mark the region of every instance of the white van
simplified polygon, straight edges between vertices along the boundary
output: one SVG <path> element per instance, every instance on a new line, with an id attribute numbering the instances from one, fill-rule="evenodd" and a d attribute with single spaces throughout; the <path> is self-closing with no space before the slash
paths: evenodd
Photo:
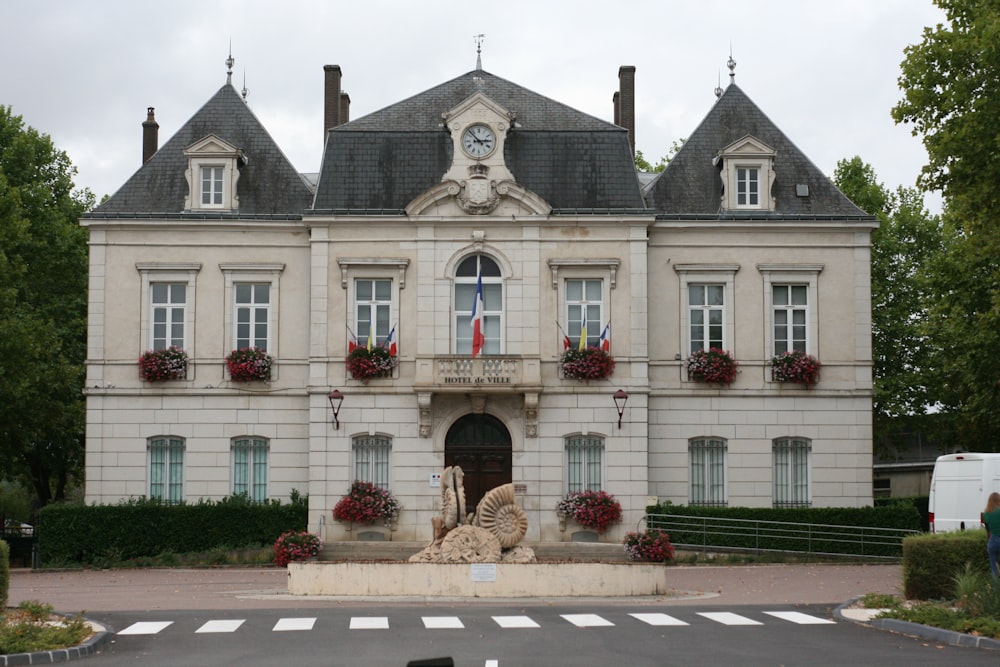
<path id="1" fill-rule="evenodd" d="M 936 460 L 931 482 L 928 507 L 930 532 L 946 532 L 960 530 L 973 530 L 981 528 L 981 515 L 991 492 L 1000 492 L 1000 453 L 961 453 L 940 456 Z"/>

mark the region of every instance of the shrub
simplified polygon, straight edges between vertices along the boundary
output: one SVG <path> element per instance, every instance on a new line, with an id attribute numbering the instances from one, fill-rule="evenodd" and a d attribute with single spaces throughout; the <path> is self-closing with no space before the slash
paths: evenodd
<path id="1" fill-rule="evenodd" d="M 353 378 L 366 382 L 373 378 L 389 377 L 398 362 L 398 358 L 390 354 L 388 350 L 381 346 L 376 346 L 369 350 L 365 347 L 357 347 L 349 352 L 345 361 L 347 370 Z"/>
<path id="2" fill-rule="evenodd" d="M 355 480 L 352 484 L 351 488 L 347 495 L 343 496 L 333 509 L 333 517 L 339 521 L 350 522 L 368 525 L 380 521 L 389 522 L 397 518 L 400 510 L 400 505 L 398 501 L 390 492 L 371 483 Z"/>
<path id="3" fill-rule="evenodd" d="M 674 548 L 670 541 L 670 536 L 665 531 L 654 528 L 639 532 L 630 532 L 626 534 L 623 542 L 626 552 L 631 560 L 636 560 L 654 562 L 665 562 L 671 560 L 674 555 Z"/>
<path id="4" fill-rule="evenodd" d="M 975 530 L 933 534 L 924 534 L 906 538 L 903 542 L 903 591 L 906 598 L 925 600 L 953 598 L 955 590 L 955 575 L 969 564 L 972 570 L 987 574 L 988 562 L 986 554 L 986 530 Z"/>
<path id="5" fill-rule="evenodd" d="M 10 571 L 9 570 L 9 547 L 5 541 L 0 540 L 0 610 L 6 609 L 8 600 Z"/>
<path id="6" fill-rule="evenodd" d="M 183 349 L 174 346 L 165 349 L 157 350 L 150 350 L 143 353 L 138 362 L 140 376 L 143 380 L 151 382 L 185 378 L 188 355 Z"/>
<path id="7" fill-rule="evenodd" d="M 771 358 L 770 362 L 772 369 L 772 380 L 779 382 L 793 382 L 808 388 L 816 384 L 819 380 L 820 363 L 815 357 L 796 350 L 784 352 Z"/>
<path id="8" fill-rule="evenodd" d="M 322 543 L 318 536 L 306 531 L 289 531 L 278 537 L 274 544 L 274 562 L 281 567 L 285 567 L 290 562 L 304 560 L 318 556 Z"/>
<path id="9" fill-rule="evenodd" d="M 614 496 L 603 491 L 586 490 L 579 492 L 572 492 L 560 500 L 557 504 L 556 510 L 558 515 L 563 518 L 572 518 L 582 526 L 602 532 L 614 524 L 620 523 L 622 516 L 621 506 Z"/>
<path id="10" fill-rule="evenodd" d="M 259 380 L 266 381 L 270 380 L 273 361 L 272 357 L 263 350 L 255 347 L 233 350 L 225 359 L 232 381 L 250 381 Z"/>
<path id="11" fill-rule="evenodd" d="M 729 384 L 734 381 L 738 373 L 738 363 L 730 352 L 716 348 L 711 348 L 707 350 L 702 349 L 692 353 L 686 361 L 686 366 L 690 379 L 711 384 Z"/>
<path id="12" fill-rule="evenodd" d="M 569 349 L 564 352 L 560 360 L 564 377 L 583 381 L 608 379 L 613 373 L 615 368 L 615 360 L 608 352 L 596 347 L 590 347 L 583 350 L 575 349 Z"/>

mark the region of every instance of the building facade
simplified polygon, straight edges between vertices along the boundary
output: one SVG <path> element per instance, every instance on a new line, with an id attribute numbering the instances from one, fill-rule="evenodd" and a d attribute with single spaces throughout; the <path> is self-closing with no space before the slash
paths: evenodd
<path id="1" fill-rule="evenodd" d="M 309 526 L 328 540 L 368 538 L 426 540 L 439 507 L 438 474 L 447 465 L 462 465 L 470 508 L 488 488 L 511 481 L 530 519 L 528 541 L 558 541 L 586 537 L 556 516 L 556 502 L 569 492 L 589 489 L 609 491 L 622 503 L 625 521 L 600 539 L 615 540 L 636 525 L 649 502 L 739 506 L 858 506 L 872 503 L 870 235 L 877 223 L 846 199 L 732 81 L 661 174 L 637 174 L 634 165 L 634 67 L 620 68 L 614 124 L 579 112 L 479 68 L 352 122 L 339 66 L 325 67 L 326 141 L 319 174 L 298 174 L 229 81 L 170 139 L 158 147 L 152 108 L 144 126 L 144 163 L 119 191 L 81 220 L 90 232 L 90 305 L 87 392 L 86 501 L 108 503 L 139 495 L 191 501 L 245 492 L 257 500 L 309 493 Z M 388 488 L 404 507 L 395 525 L 362 530 L 333 520 L 331 510 L 356 479 Z M 566 349 L 606 348 L 614 362 L 613 374 L 580 381 L 560 363 Z M 175 346 L 187 353 L 183 378 L 144 380 L 135 361 L 145 352 Z M 789 350 L 821 360 L 820 381 L 805 385 L 775 380 L 770 359 Z M 687 369 L 690 355 L 715 347 L 740 364 L 731 382 L 705 382 Z M 241 381 L 224 361 L 231 350 L 259 347 L 273 359 L 269 380 Z M 375 377 L 354 377 L 346 360 L 354 345 L 394 350 L 389 370 Z"/>

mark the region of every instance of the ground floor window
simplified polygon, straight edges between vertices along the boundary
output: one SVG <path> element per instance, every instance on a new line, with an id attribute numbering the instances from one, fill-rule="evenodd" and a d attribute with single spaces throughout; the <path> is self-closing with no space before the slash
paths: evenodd
<path id="1" fill-rule="evenodd" d="M 391 439 L 386 436 L 374 435 L 354 436 L 353 443 L 354 467 L 354 480 L 368 482 L 383 489 L 389 490 L 389 480 L 391 444 Z"/>
<path id="2" fill-rule="evenodd" d="M 773 441 L 773 452 L 774 506 L 779 507 L 806 507 L 811 504 L 810 485 L 810 470 L 809 461 L 811 446 L 810 440 L 799 438 L 780 438 Z"/>
<path id="3" fill-rule="evenodd" d="M 173 502 L 183 501 L 184 439 L 168 437 L 151 438 L 148 444 L 149 452 L 149 498 L 156 498 Z"/>
<path id="4" fill-rule="evenodd" d="M 262 502 L 267 499 L 268 459 L 269 443 L 265 438 L 240 438 L 233 440 L 233 495 L 243 494 L 255 502 Z"/>
<path id="5" fill-rule="evenodd" d="M 690 475 L 689 493 L 691 505 L 714 506 L 723 506 L 727 505 L 726 484 L 726 466 L 727 444 L 725 440 L 714 438 L 694 438 L 689 443 Z"/>
<path id="6" fill-rule="evenodd" d="M 594 491 L 602 491 L 602 463 L 604 444 L 603 438 L 596 436 L 585 436 L 580 435 L 566 437 L 567 485 L 567 492 L 571 493 L 589 490 Z"/>

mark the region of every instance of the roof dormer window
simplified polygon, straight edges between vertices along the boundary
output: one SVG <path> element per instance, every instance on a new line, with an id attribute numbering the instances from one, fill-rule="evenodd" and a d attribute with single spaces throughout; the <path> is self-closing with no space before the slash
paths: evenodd
<path id="1" fill-rule="evenodd" d="M 240 175 L 239 168 L 247 161 L 242 151 L 213 135 L 208 135 L 187 148 L 184 153 L 188 160 L 188 167 L 185 174 L 189 189 L 188 195 L 185 199 L 185 210 L 235 210 L 239 208 L 239 200 L 236 187 Z"/>
<path id="2" fill-rule="evenodd" d="M 721 162 L 720 177 L 723 183 L 722 208 L 726 210 L 758 210 L 771 211 L 775 210 L 775 201 L 771 193 L 774 180 L 773 162 L 775 151 L 752 136 L 747 136 L 721 150 L 715 159 L 717 166 Z"/>

